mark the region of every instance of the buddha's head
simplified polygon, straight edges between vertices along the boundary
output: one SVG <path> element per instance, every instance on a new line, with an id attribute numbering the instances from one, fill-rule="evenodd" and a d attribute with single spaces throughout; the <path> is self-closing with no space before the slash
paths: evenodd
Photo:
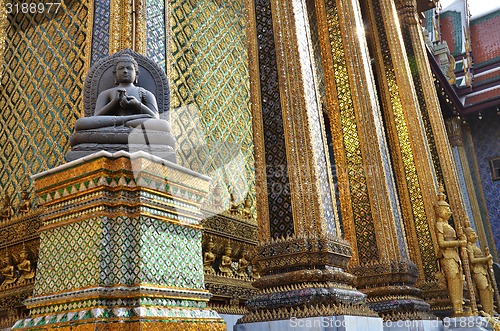
<path id="1" fill-rule="evenodd" d="M 129 55 L 122 55 L 116 59 L 116 64 L 113 72 L 115 76 L 115 81 L 118 85 L 118 83 L 137 83 L 137 78 L 139 74 L 139 69 L 137 61 L 133 57 Z"/>

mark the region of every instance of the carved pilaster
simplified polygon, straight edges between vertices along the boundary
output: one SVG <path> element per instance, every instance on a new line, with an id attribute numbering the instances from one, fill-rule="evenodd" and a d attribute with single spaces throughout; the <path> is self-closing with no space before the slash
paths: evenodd
<path id="1" fill-rule="evenodd" d="M 416 90 L 419 95 L 420 108 L 427 134 L 427 143 L 429 144 L 437 174 L 441 177 L 439 181 L 443 180 L 450 197 L 450 202 L 454 215 L 455 222 L 461 222 L 461 226 L 465 228 L 468 217 L 465 205 L 464 194 L 467 196 L 473 206 L 477 204 L 474 194 L 466 193 L 467 187 L 460 186 L 460 179 L 451 146 L 456 146 L 462 163 L 467 162 L 463 148 L 462 131 L 462 125 L 458 116 L 444 121 L 435 87 L 432 73 L 428 62 L 423 33 L 418 21 L 404 20 L 408 24 L 403 25 L 403 33 L 406 37 L 405 39 L 408 55 L 414 59 L 417 68 L 412 72 Z M 483 222 L 476 209 L 474 217 L 478 231 L 483 240 L 485 239 Z M 469 167 L 463 167 L 462 175 L 467 186 L 471 186 L 472 182 Z M 451 69 L 455 66 L 452 60 Z M 453 70 L 448 70 L 449 73 L 453 74 Z M 399 6 L 400 10 L 405 6 Z"/>
<path id="2" fill-rule="evenodd" d="M 400 19 L 404 22 L 408 24 L 418 24 L 419 20 L 418 17 L 417 8 L 417 4 L 416 0 L 394 0 L 399 14 Z"/>
<path id="3" fill-rule="evenodd" d="M 492 245 L 487 238 L 486 232 L 490 231 L 490 222 L 486 215 L 481 214 L 480 202 L 482 201 L 481 195 L 476 190 L 476 185 L 472 175 L 475 171 L 474 159 L 469 159 L 466 151 L 467 145 L 472 145 L 472 141 L 467 139 L 468 131 L 459 117 L 445 119 L 445 124 L 448 137 L 450 143 L 453 148 L 452 155 L 458 171 L 458 176 L 463 178 L 457 177 L 458 183 L 462 182 L 461 188 L 468 199 L 472 213 L 473 221 L 482 246 L 488 246 L 495 256 L 496 252 L 495 245 Z"/>
<path id="4" fill-rule="evenodd" d="M 435 200 L 436 180 L 436 175 L 420 112 L 419 103 L 412 78 L 411 71 L 398 21 L 394 19 L 396 15 L 396 8 L 393 0 L 376 0 L 371 2 L 364 2 L 364 12 L 369 23 L 369 40 L 375 59 L 375 68 L 381 94 L 383 114 L 387 130 L 399 195 L 405 223 L 406 235 L 409 240 L 411 259 L 417 264 L 419 271 L 419 284 L 428 283 L 435 284 L 436 260 L 435 236 L 432 227 L 433 205 Z M 414 2 L 404 1 L 404 17 L 413 22 Z"/>
<path id="5" fill-rule="evenodd" d="M 359 32 L 364 30 L 358 1 L 317 0 L 315 4 L 328 100 L 328 107 L 335 146 L 335 158 L 338 168 L 347 170 L 338 172 L 343 223 L 346 237 L 355 248 L 349 269 L 357 276 L 356 287 L 367 294 L 370 306 L 386 319 L 390 319 L 401 313 L 416 319 L 430 318 L 429 305 L 419 298 L 420 290 L 414 287 L 418 271 L 414 263 L 409 261 L 408 244 L 405 239 L 400 209 L 397 203 L 398 199 L 392 173 L 386 161 L 390 158 L 383 127 L 365 36 Z M 402 283 L 410 285 L 405 287 L 397 286 Z"/>
<path id="6" fill-rule="evenodd" d="M 259 76 L 254 72 L 250 77 L 259 79 L 262 110 L 254 105 L 254 127 L 256 131 L 256 159 L 261 171 L 265 161 L 267 166 L 277 166 L 269 162 L 279 159 L 278 145 L 286 152 L 281 176 L 273 176 L 273 170 L 258 174 L 256 180 L 265 181 L 268 189 L 277 184 L 276 177 L 282 179 L 282 184 L 286 184 L 286 190 L 268 192 L 269 210 L 266 204 L 260 206 L 264 211 L 259 217 L 260 242 L 257 263 L 262 271 L 262 277 L 253 284 L 261 291 L 246 303 L 251 311 L 240 322 L 252 322 L 270 319 L 287 319 L 293 316 L 310 317 L 314 316 L 346 314 L 355 315 L 376 315 L 364 305 L 365 295 L 353 288 L 354 276 L 344 271 L 351 256 L 351 246 L 341 237 L 339 221 L 336 212 L 323 117 L 314 70 L 315 66 L 305 1 L 301 0 L 284 1 L 278 0 L 255 0 L 255 11 L 249 12 L 256 15 L 259 49 L 251 49 L 253 62 L 257 60 L 254 52 L 259 52 Z M 290 214 L 283 210 L 285 217 L 276 220 L 274 209 L 283 207 L 290 200 Z M 268 81 L 274 73 L 279 85 L 275 87 Z M 258 195 L 261 202 L 266 202 L 263 196 Z M 323 310 L 315 309 L 321 305 L 325 306 Z M 278 93 L 268 93 L 274 89 Z M 282 226 L 276 226 L 278 220 Z M 275 135 L 270 139 L 270 132 Z M 268 215 L 268 220 L 262 218 Z"/>

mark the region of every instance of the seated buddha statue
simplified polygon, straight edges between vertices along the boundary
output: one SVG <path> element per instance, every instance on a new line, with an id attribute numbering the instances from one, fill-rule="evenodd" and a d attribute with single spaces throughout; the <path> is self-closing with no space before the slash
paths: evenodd
<path id="1" fill-rule="evenodd" d="M 32 208 L 32 204 L 29 196 L 29 192 L 25 189 L 24 188 L 22 192 L 21 190 L 21 201 L 18 208 L 18 212 L 22 214 L 28 213 L 31 209 Z"/>
<path id="2" fill-rule="evenodd" d="M 92 115 L 78 119 L 75 124 L 75 131 L 70 140 L 72 149 L 65 158 L 69 161 L 103 150 L 114 152 L 121 150 L 133 152 L 141 150 L 171 161 L 175 162 L 175 138 L 172 133 L 169 121 L 160 118 L 160 112 L 164 113 L 165 109 L 159 109 L 155 95 L 144 87 L 137 86 L 139 73 L 139 65 L 130 49 L 116 54 L 102 66 L 111 66 L 116 86 L 100 91 L 96 87 L 88 93 L 95 93 L 99 92 L 96 100 L 92 100 L 92 106 L 95 102 Z M 99 86 L 100 79 L 93 78 L 97 83 L 93 84 Z M 91 89 L 87 85 L 85 89 Z M 154 73 L 158 74 L 161 70 Z"/>

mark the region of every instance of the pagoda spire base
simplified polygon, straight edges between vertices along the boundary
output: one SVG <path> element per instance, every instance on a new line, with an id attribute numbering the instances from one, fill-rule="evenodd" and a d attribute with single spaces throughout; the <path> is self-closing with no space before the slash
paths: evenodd
<path id="1" fill-rule="evenodd" d="M 40 254 L 33 296 L 25 302 L 30 311 L 30 318 L 16 322 L 11 330 L 50 330 L 67 331 L 110 330 L 114 331 L 155 330 L 193 330 L 222 331 L 227 327 L 218 313 L 206 307 L 211 295 L 205 288 L 202 255 L 202 233 L 200 204 L 208 190 L 210 178 L 144 152 L 130 154 L 126 152 L 111 153 L 103 151 L 71 162 L 34 176 L 35 188 L 42 209 L 40 235 Z"/>

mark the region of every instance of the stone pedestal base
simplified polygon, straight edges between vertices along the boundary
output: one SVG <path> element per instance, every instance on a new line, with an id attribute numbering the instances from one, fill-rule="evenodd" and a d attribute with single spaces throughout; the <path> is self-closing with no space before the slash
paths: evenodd
<path id="1" fill-rule="evenodd" d="M 236 331 L 291 331 L 295 330 L 300 331 L 384 331 L 382 318 L 357 316 L 342 315 L 340 316 L 318 317 L 310 318 L 306 318 L 275 321 L 261 322 L 242 324 L 236 325 L 233 330 Z"/>
<path id="2" fill-rule="evenodd" d="M 83 330 L 226 330 L 225 323 L 216 312 L 206 308 L 211 295 L 205 288 L 202 255 L 202 229 L 199 223 L 202 217 L 199 207 L 208 189 L 210 178 L 148 154 L 119 152 L 114 154 L 101 152 L 66 164 L 35 176 L 35 189 L 41 205 L 40 252 L 33 297 L 25 302 L 32 318 L 16 322 L 12 330 Z"/>
<path id="3" fill-rule="evenodd" d="M 392 321 L 384 322 L 384 331 L 443 331 L 443 325 L 442 321 L 438 319 L 432 320 L 406 320 Z"/>
<path id="4" fill-rule="evenodd" d="M 443 319 L 443 331 L 492 331 L 493 328 L 486 318 L 479 316 L 471 316 L 469 317 L 465 317 L 447 318 Z"/>

